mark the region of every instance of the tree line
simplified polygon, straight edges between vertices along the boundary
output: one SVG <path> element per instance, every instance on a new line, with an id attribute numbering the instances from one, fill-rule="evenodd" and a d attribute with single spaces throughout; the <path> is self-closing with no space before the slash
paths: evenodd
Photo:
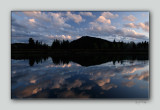
<path id="1" fill-rule="evenodd" d="M 138 43 L 132 42 L 134 41 L 127 43 L 126 43 L 122 41 L 116 42 L 115 40 L 112 42 L 106 41 L 108 40 L 103 40 L 103 43 L 102 40 L 99 40 L 97 43 L 97 39 L 96 41 L 92 36 L 93 40 L 87 40 L 89 39 L 82 40 L 78 42 L 74 43 L 77 40 L 70 42 L 67 40 L 61 40 L 63 41 L 55 39 L 52 43 L 52 45 L 51 46 L 47 45 L 49 44 L 43 43 L 37 40 L 35 42 L 33 38 L 29 38 L 28 43 L 15 43 L 11 45 L 11 48 L 14 49 L 54 49 L 52 50 L 57 49 L 97 49 L 95 50 L 102 49 L 147 49 L 148 51 L 149 43 L 145 41 L 143 41 Z"/>

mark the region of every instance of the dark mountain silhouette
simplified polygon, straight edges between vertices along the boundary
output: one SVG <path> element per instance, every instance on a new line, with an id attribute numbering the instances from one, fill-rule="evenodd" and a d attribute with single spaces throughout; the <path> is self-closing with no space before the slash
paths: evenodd
<path id="1" fill-rule="evenodd" d="M 88 36 L 82 36 L 82 37 L 78 39 L 71 42 L 70 44 L 70 48 L 79 49 L 98 49 L 109 48 L 107 47 L 111 46 L 112 43 L 109 41 L 99 38 L 92 37 Z"/>

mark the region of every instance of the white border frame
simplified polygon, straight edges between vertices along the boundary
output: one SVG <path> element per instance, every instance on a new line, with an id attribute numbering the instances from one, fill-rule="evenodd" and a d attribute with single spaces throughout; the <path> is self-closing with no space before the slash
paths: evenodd
<path id="1" fill-rule="evenodd" d="M 29 0 L 6 0 L 4 1 L 0 1 L 0 9 L 1 17 L 0 21 L 1 37 L 0 48 L 1 52 L 0 63 L 1 68 L 0 79 L 1 83 L 0 84 L 1 89 L 0 98 L 0 109 L 11 110 L 19 110 L 38 109 L 42 110 L 47 109 L 74 109 L 78 110 L 87 109 L 95 109 L 93 110 L 102 109 L 127 109 L 134 110 L 143 109 L 148 110 L 153 109 L 160 108 L 160 79 L 159 81 L 160 75 L 160 63 L 159 65 L 160 57 L 159 59 L 160 53 L 160 48 L 159 50 L 160 42 L 160 8 L 159 4 L 160 4 L 159 0 L 109 0 L 78 0 L 80 1 L 72 0 L 46 0 L 42 1 L 38 0 L 37 1 Z M 83 10 L 102 11 L 106 10 L 125 11 L 133 11 L 146 10 L 150 11 L 150 68 L 150 99 L 146 101 L 140 100 L 11 100 L 10 95 L 10 21 L 10 15 L 11 11 L 15 11 L 16 10 L 53 10 L 57 11 L 70 10 L 74 11 L 78 10 L 79 11 Z"/>

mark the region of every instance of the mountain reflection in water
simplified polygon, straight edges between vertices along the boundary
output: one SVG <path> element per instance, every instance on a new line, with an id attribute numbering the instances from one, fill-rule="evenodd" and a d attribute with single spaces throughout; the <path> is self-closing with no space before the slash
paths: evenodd
<path id="1" fill-rule="evenodd" d="M 13 54 L 12 59 L 11 82 L 12 82 L 11 89 L 12 98 L 149 98 L 149 63 L 148 58 L 143 57 L 139 56 L 138 57 L 132 56 L 103 56 L 105 57 L 93 56 L 74 57 L 72 56 L 68 57 L 49 56 L 37 57 L 31 56 L 25 57 L 21 55 L 18 56 Z"/>

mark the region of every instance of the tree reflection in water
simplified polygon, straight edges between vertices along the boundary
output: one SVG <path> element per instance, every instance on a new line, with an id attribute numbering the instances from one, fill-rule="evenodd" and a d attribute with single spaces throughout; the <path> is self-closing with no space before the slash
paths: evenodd
<path id="1" fill-rule="evenodd" d="M 57 65 L 63 64 L 67 64 L 72 61 L 73 62 L 80 64 L 82 66 L 87 66 L 98 65 L 103 63 L 112 61 L 114 65 L 116 61 L 121 63 L 122 64 L 123 64 L 123 60 L 148 60 L 148 54 L 138 54 L 140 55 L 133 54 L 129 54 L 125 55 L 121 54 L 94 54 L 88 55 L 82 54 L 84 55 L 80 54 L 76 55 L 71 54 L 63 55 L 47 55 L 35 54 L 31 55 L 17 54 L 12 54 L 12 59 L 19 60 L 29 60 L 29 64 L 30 66 L 34 66 L 35 63 L 41 63 L 45 61 L 50 57 L 52 58 L 52 62 Z"/>

